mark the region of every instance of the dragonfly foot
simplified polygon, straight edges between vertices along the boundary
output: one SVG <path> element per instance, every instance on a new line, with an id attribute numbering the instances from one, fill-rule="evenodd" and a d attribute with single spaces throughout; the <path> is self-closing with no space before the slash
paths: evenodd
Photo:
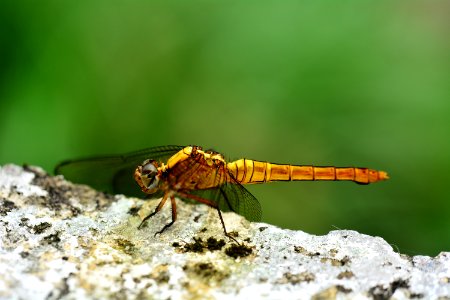
<path id="1" fill-rule="evenodd" d="M 150 218 L 158 212 L 156 211 L 148 215 L 143 219 L 138 227 L 139 230 L 143 227 L 144 223 Z"/>
<path id="2" fill-rule="evenodd" d="M 225 231 L 225 235 L 236 243 L 240 246 L 241 244 L 230 234 L 226 232 Z"/>
<path id="3" fill-rule="evenodd" d="M 174 221 L 173 221 L 169 223 L 164 226 L 160 231 L 156 232 L 154 236 L 156 237 L 156 235 L 161 234 L 167 229 L 174 224 Z"/>
<path id="4" fill-rule="evenodd" d="M 143 225 L 145 221 L 141 221 L 140 225 L 137 227 L 138 230 L 142 229 Z"/>

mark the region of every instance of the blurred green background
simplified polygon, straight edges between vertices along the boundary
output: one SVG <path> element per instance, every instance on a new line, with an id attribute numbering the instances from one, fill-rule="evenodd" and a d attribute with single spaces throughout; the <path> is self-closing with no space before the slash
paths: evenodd
<path id="1" fill-rule="evenodd" d="M 450 248 L 450 17 L 450 1 L 351 1 L 337 2 L 331 1 L 76 1 L 1 2 L 0 14 L 0 164 L 10 163 L 39 165 L 51 172 L 55 164 L 64 159 L 91 155 L 120 153 L 158 145 L 175 144 L 183 145 L 194 144 L 221 151 L 229 158 L 249 158 L 283 163 L 372 167 L 388 171 L 391 181 L 365 186 L 347 182 L 311 182 L 275 183 L 248 187 L 263 205 L 263 221 L 286 228 L 299 229 L 316 234 L 324 234 L 336 228 L 353 230 L 382 237 L 405 253 L 435 255 Z"/>

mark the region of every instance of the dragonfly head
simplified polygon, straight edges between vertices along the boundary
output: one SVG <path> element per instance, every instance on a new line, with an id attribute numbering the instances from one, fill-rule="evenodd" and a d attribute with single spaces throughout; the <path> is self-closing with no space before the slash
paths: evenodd
<path id="1" fill-rule="evenodd" d="M 158 163 L 154 160 L 146 160 L 140 165 L 136 168 L 134 178 L 141 188 L 144 193 L 150 194 L 154 193 L 158 190 L 159 178 Z"/>

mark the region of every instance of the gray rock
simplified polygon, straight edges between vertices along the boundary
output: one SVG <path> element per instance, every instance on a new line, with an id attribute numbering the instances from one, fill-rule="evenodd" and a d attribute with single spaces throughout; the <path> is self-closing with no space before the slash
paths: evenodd
<path id="1" fill-rule="evenodd" d="M 138 231 L 141 219 L 155 208 L 158 201 L 106 195 L 83 185 L 74 185 L 64 180 L 61 176 L 49 177 L 40 168 L 6 165 L 0 169 L 0 299 L 235 299 L 373 299 L 450 298 L 450 253 L 444 251 L 435 258 L 424 256 L 410 257 L 396 253 L 388 243 L 379 237 L 373 237 L 353 231 L 337 230 L 320 237 L 300 231 L 285 230 L 263 223 L 251 223 L 235 213 L 224 213 L 224 219 L 229 231 L 235 233 L 240 246 L 225 237 L 216 212 L 205 205 L 191 205 L 178 201 L 178 221 L 162 235 L 153 236 L 171 219 L 170 204 L 148 221 L 147 226 Z"/>

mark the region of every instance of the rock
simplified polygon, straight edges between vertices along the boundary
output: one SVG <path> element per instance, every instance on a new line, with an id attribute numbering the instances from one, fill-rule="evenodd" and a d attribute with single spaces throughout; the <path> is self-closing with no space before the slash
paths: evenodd
<path id="1" fill-rule="evenodd" d="M 204 205 L 185 204 L 177 199 L 178 221 L 163 234 L 154 236 L 171 219 L 170 204 L 149 220 L 141 230 L 137 229 L 143 217 L 155 208 L 158 201 L 107 195 L 82 185 L 75 185 L 65 181 L 61 176 L 51 177 L 38 168 L 7 165 L 0 168 L 0 299 L 7 299 L 208 299 L 337 299 L 404 299 L 421 298 L 425 299 L 450 298 L 450 253 L 444 251 L 436 257 L 419 256 L 411 257 L 396 253 L 384 239 L 345 230 L 332 231 L 323 236 L 311 235 L 301 231 L 284 230 L 268 224 L 252 223 L 233 213 L 223 213 L 228 231 L 233 232 L 240 245 L 225 237 L 216 211 Z"/>

